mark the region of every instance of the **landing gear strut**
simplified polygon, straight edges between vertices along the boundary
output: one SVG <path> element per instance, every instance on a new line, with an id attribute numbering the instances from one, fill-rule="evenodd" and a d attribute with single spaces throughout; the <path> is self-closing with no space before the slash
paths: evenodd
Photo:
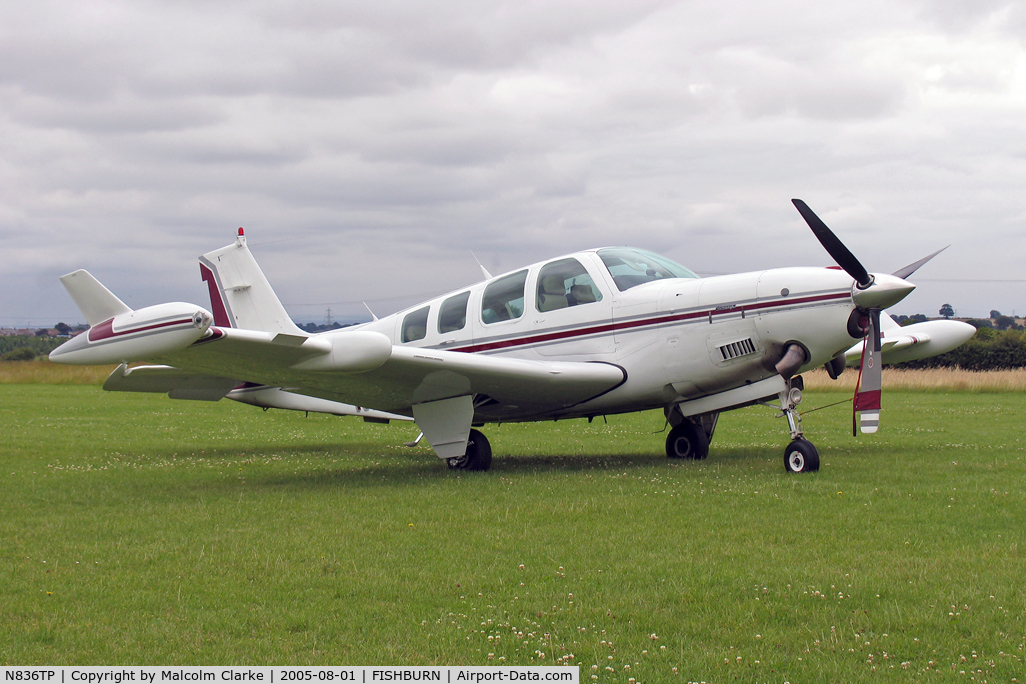
<path id="1" fill-rule="evenodd" d="M 471 429 L 469 435 L 465 454 L 459 457 L 453 457 L 446 459 L 449 470 L 487 471 L 490 466 L 492 458 L 492 453 L 489 441 L 481 432 L 475 429 Z"/>
<path id="2" fill-rule="evenodd" d="M 789 473 L 810 472 L 818 471 L 820 463 L 819 455 L 815 446 L 804 438 L 801 426 L 801 417 L 796 408 L 802 399 L 802 388 L 803 384 L 799 375 L 791 380 L 791 387 L 786 391 L 779 394 L 780 406 L 782 413 L 787 419 L 790 430 L 792 441 L 785 450 L 784 458 L 785 468 Z"/>

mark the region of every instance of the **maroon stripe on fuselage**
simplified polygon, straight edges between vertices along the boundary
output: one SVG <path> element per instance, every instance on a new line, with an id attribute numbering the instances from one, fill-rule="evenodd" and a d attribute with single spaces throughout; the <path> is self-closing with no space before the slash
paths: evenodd
<path id="1" fill-rule="evenodd" d="M 215 327 L 211 327 L 206 336 L 194 342 L 192 346 L 196 346 L 217 340 L 222 338 L 225 336 L 225 332 Z"/>
<path id="2" fill-rule="evenodd" d="M 722 310 L 708 310 L 666 315 L 630 321 L 614 322 L 570 330 L 528 336 L 452 349 L 454 351 L 473 353 L 564 340 L 573 338 L 644 327 L 655 326 L 695 319 L 714 317 L 718 315 L 731 314 L 782 307 L 792 307 L 797 305 L 821 302 L 850 297 L 850 292 L 827 294 L 792 299 L 741 305 L 734 308 Z"/>
<path id="3" fill-rule="evenodd" d="M 88 339 L 91 343 L 114 337 L 118 337 L 151 330 L 184 324 L 192 324 L 191 318 L 172 321 L 116 332 L 113 329 L 113 318 L 90 328 L 88 335 Z"/>
<path id="4" fill-rule="evenodd" d="M 87 339 L 91 342 L 97 341 L 111 337 L 115 335 L 113 331 L 113 318 L 110 319 L 95 326 L 90 327 Z"/>

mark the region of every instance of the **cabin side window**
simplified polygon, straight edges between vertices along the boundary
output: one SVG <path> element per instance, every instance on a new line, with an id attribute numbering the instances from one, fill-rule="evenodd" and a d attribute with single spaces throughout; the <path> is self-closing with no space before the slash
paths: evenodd
<path id="1" fill-rule="evenodd" d="M 487 324 L 517 319 L 524 314 L 524 299 L 525 287 L 528 271 L 524 270 L 495 280 L 486 287 L 482 299 L 482 321 Z"/>
<path id="2" fill-rule="evenodd" d="M 468 291 L 449 298 L 443 301 L 440 308 L 438 318 L 438 332 L 442 334 L 462 330 L 466 325 L 466 316 L 470 292 Z"/>
<path id="3" fill-rule="evenodd" d="M 425 307 L 407 315 L 403 320 L 401 336 L 401 342 L 406 343 L 420 340 L 426 338 L 428 316 L 430 307 Z"/>
<path id="4" fill-rule="evenodd" d="M 540 313 L 600 301 L 603 297 L 591 277 L 581 263 L 576 258 L 566 258 L 545 265 L 539 272 L 536 308 Z"/>

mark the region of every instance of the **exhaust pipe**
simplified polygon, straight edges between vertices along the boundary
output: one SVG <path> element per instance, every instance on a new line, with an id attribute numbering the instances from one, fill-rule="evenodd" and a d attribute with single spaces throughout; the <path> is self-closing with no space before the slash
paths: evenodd
<path id="1" fill-rule="evenodd" d="M 841 353 L 836 356 L 825 364 L 825 368 L 829 376 L 832 380 L 836 380 L 844 372 L 846 365 L 845 353 Z"/>
<path id="2" fill-rule="evenodd" d="M 789 343 L 786 348 L 783 357 L 775 364 L 774 368 L 785 380 L 789 380 L 807 360 L 804 349 L 798 343 Z"/>

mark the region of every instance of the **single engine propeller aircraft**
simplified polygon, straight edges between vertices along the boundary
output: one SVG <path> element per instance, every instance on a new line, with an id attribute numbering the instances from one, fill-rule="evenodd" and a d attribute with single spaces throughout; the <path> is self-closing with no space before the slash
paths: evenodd
<path id="1" fill-rule="evenodd" d="M 926 258 L 891 275 L 870 273 L 801 199 L 792 201 L 839 268 L 788 268 L 704 278 L 657 254 L 621 247 L 590 250 L 545 261 L 495 277 L 366 324 L 310 335 L 293 324 L 250 252 L 242 228 L 233 244 L 201 256 L 200 270 L 209 290 L 212 311 L 181 301 L 132 310 L 83 269 L 60 278 L 92 327 L 50 353 L 53 362 L 76 364 L 121 364 L 103 385 L 106 390 L 166 392 L 173 398 L 217 400 L 226 396 L 260 406 L 364 416 L 366 420 L 414 419 L 437 456 L 454 469 L 486 470 L 491 464 L 491 446 L 477 427 L 490 423 L 589 418 L 661 407 L 671 428 L 665 443 L 669 458 L 704 459 L 721 412 L 775 399 L 788 423 L 791 440 L 784 453 L 788 472 L 817 471 L 820 455 L 803 433 L 797 408 L 803 392 L 800 372 L 825 365 L 833 377 L 843 371 L 853 340 L 867 340 L 861 355 L 861 385 L 854 400 L 863 432 L 875 432 L 880 412 L 881 310 L 895 304 L 915 288 L 905 280 Z M 162 365 L 126 367 L 140 360 Z"/>

